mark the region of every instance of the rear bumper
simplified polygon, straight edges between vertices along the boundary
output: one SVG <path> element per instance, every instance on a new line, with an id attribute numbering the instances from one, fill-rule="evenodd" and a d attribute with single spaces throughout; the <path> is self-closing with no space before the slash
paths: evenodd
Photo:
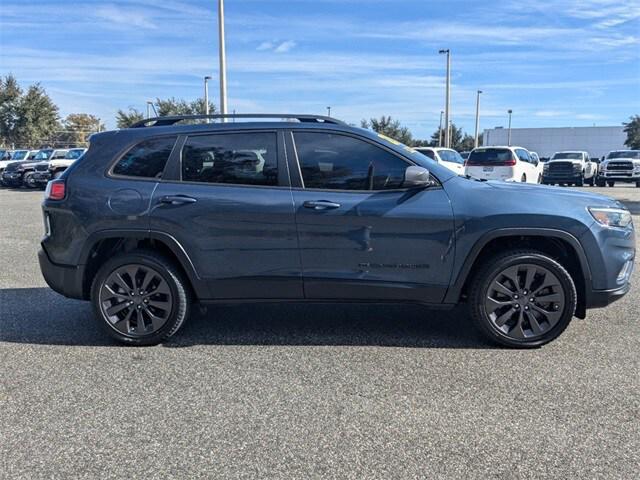
<path id="1" fill-rule="evenodd" d="M 65 266 L 52 263 L 43 247 L 38 251 L 38 258 L 42 274 L 47 284 L 55 291 L 67 297 L 77 299 L 84 299 L 82 284 L 84 270 L 84 266 Z"/>
<path id="2" fill-rule="evenodd" d="M 610 290 L 592 290 L 588 296 L 587 294 L 587 302 L 586 306 L 588 309 L 593 308 L 600 308 L 605 307 L 621 298 L 629 292 L 631 286 L 630 282 L 618 288 Z"/>

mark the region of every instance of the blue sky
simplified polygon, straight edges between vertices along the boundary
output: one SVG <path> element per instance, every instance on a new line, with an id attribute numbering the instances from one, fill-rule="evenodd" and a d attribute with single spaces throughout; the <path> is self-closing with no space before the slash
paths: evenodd
<path id="1" fill-rule="evenodd" d="M 419 137 L 428 137 L 437 127 L 444 100 L 445 57 L 437 54 L 440 48 L 452 49 L 452 120 L 469 132 L 473 131 L 476 89 L 483 89 L 481 129 L 505 124 L 509 107 L 514 110 L 513 127 L 615 125 L 640 112 L 640 0 L 505 0 L 489 1 L 313 0 L 226 0 L 229 107 L 240 112 L 287 112 L 324 114 L 330 104 L 333 116 L 356 123 L 362 118 L 387 114 L 397 117 Z M 40 81 L 60 107 L 62 115 L 75 112 L 96 113 L 112 128 L 116 109 L 133 106 L 143 110 L 146 99 L 175 96 L 190 99 L 201 96 L 203 75 L 217 76 L 217 0 L 136 0 L 122 1 L 42 0 L 36 1 L 0 0 L 0 74 L 14 73 L 23 85 Z M 218 89 L 215 80 L 210 91 L 216 104 Z"/>

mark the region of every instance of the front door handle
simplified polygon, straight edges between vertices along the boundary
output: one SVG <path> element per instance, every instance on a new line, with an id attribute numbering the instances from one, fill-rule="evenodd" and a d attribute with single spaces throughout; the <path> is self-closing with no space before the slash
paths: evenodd
<path id="1" fill-rule="evenodd" d="M 333 202 L 324 200 L 319 200 L 317 201 L 305 201 L 303 204 L 304 207 L 316 210 L 322 210 L 335 209 L 340 208 L 341 204 Z"/>
<path id="2" fill-rule="evenodd" d="M 197 199 L 192 197 L 181 195 L 167 195 L 169 196 L 164 196 L 159 199 L 160 203 L 165 204 L 175 205 L 188 204 L 192 204 L 197 202 Z"/>

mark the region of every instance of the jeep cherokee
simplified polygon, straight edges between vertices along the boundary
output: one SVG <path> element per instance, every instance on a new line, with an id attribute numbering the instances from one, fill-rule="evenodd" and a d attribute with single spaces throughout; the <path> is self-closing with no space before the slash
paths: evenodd
<path id="1" fill-rule="evenodd" d="M 609 304 L 627 293 L 635 254 L 635 236 L 630 212 L 618 202 L 605 196 L 532 185 L 487 181 L 461 176 L 399 142 L 327 117 L 304 115 L 234 115 L 246 122 L 196 123 L 227 116 L 170 116 L 144 120 L 131 128 L 95 134 L 85 155 L 48 185 L 43 204 L 45 232 L 38 258 L 46 283 L 64 296 L 92 301 L 98 324 L 120 342 L 139 345 L 157 344 L 176 333 L 188 317 L 193 302 L 302 301 L 417 302 L 446 309 L 465 302 L 476 325 L 492 340 L 511 347 L 538 347 L 559 336 L 574 316 L 585 318 L 586 310 Z"/>

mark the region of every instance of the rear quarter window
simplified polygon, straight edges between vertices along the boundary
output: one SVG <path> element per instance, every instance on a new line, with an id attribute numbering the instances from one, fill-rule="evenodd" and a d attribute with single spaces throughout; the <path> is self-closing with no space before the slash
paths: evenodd
<path id="1" fill-rule="evenodd" d="M 112 175 L 146 178 L 161 178 L 167 162 L 176 141 L 177 136 L 149 139 L 135 145 L 124 155 L 112 169 Z"/>

